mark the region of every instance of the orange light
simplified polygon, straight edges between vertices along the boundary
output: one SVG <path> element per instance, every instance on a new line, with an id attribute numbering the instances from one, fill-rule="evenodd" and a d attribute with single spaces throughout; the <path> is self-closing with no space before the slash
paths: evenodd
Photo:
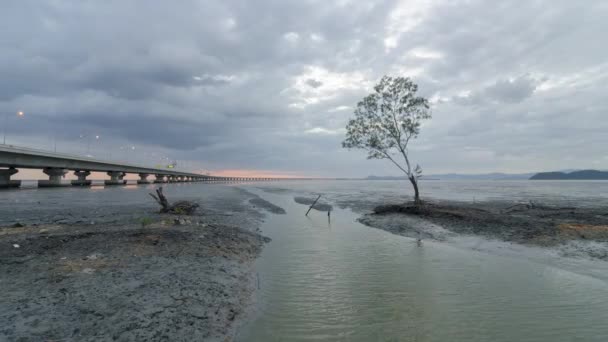
<path id="1" fill-rule="evenodd" d="M 17 114 L 19 116 L 23 116 L 24 114 L 24 112 L 22 111 L 18 111 Z"/>

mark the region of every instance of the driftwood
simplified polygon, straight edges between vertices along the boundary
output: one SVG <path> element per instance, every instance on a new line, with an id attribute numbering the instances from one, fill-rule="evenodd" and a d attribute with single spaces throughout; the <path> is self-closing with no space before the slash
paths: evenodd
<path id="1" fill-rule="evenodd" d="M 190 215 L 200 206 L 196 203 L 185 201 L 179 201 L 171 205 L 163 193 L 162 187 L 155 190 L 156 194 L 149 193 L 150 196 L 161 206 L 160 213 L 166 213 L 179 214 Z"/>

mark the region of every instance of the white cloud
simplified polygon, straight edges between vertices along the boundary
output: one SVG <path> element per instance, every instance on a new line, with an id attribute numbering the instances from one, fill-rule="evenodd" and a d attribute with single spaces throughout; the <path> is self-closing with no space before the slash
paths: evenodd
<path id="1" fill-rule="evenodd" d="M 434 60 L 441 59 L 444 57 L 442 53 L 441 52 L 430 49 L 423 47 L 418 47 L 409 51 L 408 54 L 409 55 L 416 58 L 421 59 L 427 59 Z"/>
<path id="2" fill-rule="evenodd" d="M 314 127 L 314 128 L 303 131 L 308 134 L 332 135 L 344 134 L 345 130 L 341 128 L 342 129 L 329 129 L 321 127 Z"/>
<path id="3" fill-rule="evenodd" d="M 198 82 L 223 83 L 228 83 L 233 81 L 237 79 L 235 75 L 225 75 L 219 74 L 217 75 L 203 74 L 199 76 L 193 76 L 192 79 Z"/>
<path id="4" fill-rule="evenodd" d="M 294 32 L 288 32 L 283 35 L 283 38 L 289 42 L 293 44 L 297 43 L 298 42 L 300 37 L 298 33 Z"/>
<path id="5" fill-rule="evenodd" d="M 333 99 L 346 91 L 370 89 L 372 84 L 361 71 L 347 73 L 333 72 L 318 66 L 308 66 L 303 73 L 293 78 L 293 83 L 290 88 L 285 90 L 285 93 L 290 93 L 295 101 L 289 106 L 297 108 L 302 108 L 308 105 L 316 104 Z M 312 88 L 310 80 L 314 80 L 316 86 Z"/>
<path id="6" fill-rule="evenodd" d="M 325 40 L 323 36 L 319 34 L 313 33 L 314 34 L 310 34 L 310 40 L 316 43 L 321 42 L 323 42 Z"/>
<path id="7" fill-rule="evenodd" d="M 237 24 L 237 23 L 236 19 L 232 18 L 226 18 L 222 23 L 225 30 L 232 30 L 236 28 Z"/>
<path id="8" fill-rule="evenodd" d="M 386 31 L 384 41 L 385 51 L 387 52 L 398 47 L 398 43 L 402 35 L 410 31 L 423 22 L 430 13 L 432 9 L 433 5 L 436 1 L 432 0 L 400 0 L 389 15 L 385 30 Z"/>
<path id="9" fill-rule="evenodd" d="M 334 107 L 328 110 L 328 112 L 338 112 L 343 111 L 352 110 L 352 107 L 350 106 L 342 105 L 340 106 Z"/>
<path id="10" fill-rule="evenodd" d="M 608 63 L 604 63 L 592 66 L 574 73 L 551 75 L 542 75 L 541 82 L 538 87 L 538 90 L 543 91 L 562 88 L 572 88 L 585 86 L 604 80 L 608 79 Z"/>

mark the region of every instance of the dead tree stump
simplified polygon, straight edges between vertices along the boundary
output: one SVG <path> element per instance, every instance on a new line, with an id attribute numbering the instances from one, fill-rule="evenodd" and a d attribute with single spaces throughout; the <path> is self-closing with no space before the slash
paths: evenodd
<path id="1" fill-rule="evenodd" d="M 167 213 L 183 215 L 191 215 L 199 206 L 199 204 L 188 201 L 179 201 L 172 205 L 170 203 L 166 197 L 163 193 L 163 189 L 164 188 L 160 187 L 155 190 L 156 194 L 149 193 L 150 196 L 161 206 L 160 213 Z"/>

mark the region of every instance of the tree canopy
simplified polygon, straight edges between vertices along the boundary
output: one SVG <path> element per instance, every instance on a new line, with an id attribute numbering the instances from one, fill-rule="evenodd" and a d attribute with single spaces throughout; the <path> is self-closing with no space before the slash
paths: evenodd
<path id="1" fill-rule="evenodd" d="M 415 189 L 417 202 L 419 199 L 417 181 L 422 172 L 421 166 L 417 165 L 412 169 L 408 151 L 408 144 L 419 135 L 422 122 L 431 118 L 428 100 L 423 97 L 417 96 L 418 86 L 409 78 L 384 76 L 374 88 L 374 92 L 365 97 L 358 103 L 354 113 L 354 118 L 349 121 L 346 127 L 346 138 L 341 145 L 345 148 L 365 149 L 368 153 L 367 159 L 388 159 L 403 172 L 407 175 Z"/>

